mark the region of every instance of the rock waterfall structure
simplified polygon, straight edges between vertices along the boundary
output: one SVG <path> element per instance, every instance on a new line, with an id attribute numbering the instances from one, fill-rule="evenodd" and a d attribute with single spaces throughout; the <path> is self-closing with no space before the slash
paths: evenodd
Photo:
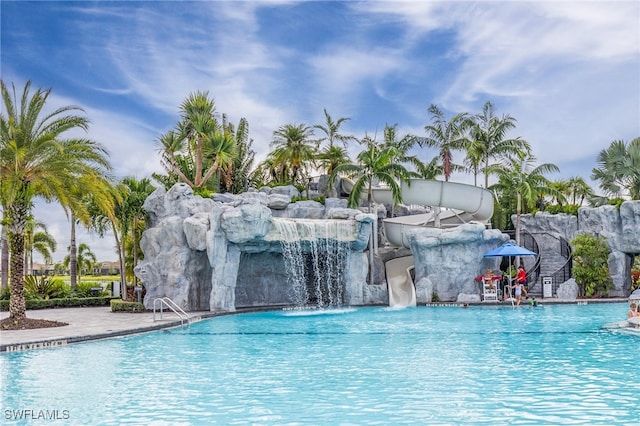
<path id="1" fill-rule="evenodd" d="M 340 200 L 327 200 L 325 205 L 312 201 L 289 203 L 298 190 L 292 187 L 280 187 L 276 192 L 251 192 L 239 195 L 217 194 L 212 200 L 196 196 L 186 184 L 176 184 L 169 191 L 159 188 L 146 200 L 144 207 L 149 213 L 151 225 L 143 235 L 140 245 L 146 257 L 134 270 L 146 287 L 145 306 L 151 309 L 157 297 L 169 297 L 185 310 L 205 310 L 229 312 L 248 307 L 305 305 L 320 306 L 379 304 L 365 288 L 369 261 L 364 253 L 376 217 L 346 207 Z M 297 284 L 286 272 L 299 267 L 294 273 Z"/>
<path id="2" fill-rule="evenodd" d="M 364 214 L 360 210 L 347 208 L 345 199 L 327 198 L 324 204 L 314 201 L 291 202 L 293 197 L 301 195 L 294 186 L 267 188 L 241 194 L 215 194 L 210 200 L 195 195 L 187 185 L 177 183 L 170 190 L 158 189 L 146 200 L 144 207 L 149 214 L 150 226 L 143 234 L 141 245 L 145 258 L 134 270 L 146 288 L 145 307 L 152 308 L 157 297 L 169 297 L 187 311 L 233 312 L 238 309 L 268 306 L 299 306 L 328 307 L 344 305 L 387 305 L 389 301 L 384 265 L 387 260 L 412 254 L 415 262 L 414 277 L 417 304 L 435 301 L 471 303 L 480 301 L 480 287 L 474 279 L 487 268 L 499 269 L 499 258 L 484 258 L 483 254 L 507 241 L 508 235 L 479 223 L 472 222 L 451 228 L 417 227 L 403 234 L 407 247 L 375 247 L 372 241 L 386 241 L 381 222 L 389 211 L 402 212 L 402 206 L 392 209 L 378 203 L 375 214 Z M 640 201 L 624 202 L 621 207 L 580 208 L 578 216 L 542 213 L 521 216 L 522 227 L 533 235 L 557 235 L 569 241 L 581 231 L 604 237 L 611 248 L 609 266 L 615 286 L 610 296 L 627 297 L 630 289 L 630 269 L 634 256 L 640 254 Z M 568 282 L 558 292 L 564 294 L 573 293 L 575 285 Z M 539 238 L 540 253 L 554 249 L 545 246 L 545 238 Z M 373 228 L 376 238 L 370 239 Z"/>

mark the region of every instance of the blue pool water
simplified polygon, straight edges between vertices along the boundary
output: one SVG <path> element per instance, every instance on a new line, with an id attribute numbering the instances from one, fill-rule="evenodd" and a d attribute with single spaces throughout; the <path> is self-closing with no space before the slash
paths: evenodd
<path id="1" fill-rule="evenodd" d="M 278 311 L 218 317 L 178 329 L 49 349 L 0 355 L 3 424 L 164 425 L 366 425 L 537 424 L 640 425 L 640 362 L 638 337 L 601 330 L 602 324 L 625 318 L 626 304 L 592 304 L 530 307 L 422 307 L 398 310 L 374 307 L 328 311 Z M 11 417 L 23 410 L 55 412 L 60 420 L 16 421 Z"/>

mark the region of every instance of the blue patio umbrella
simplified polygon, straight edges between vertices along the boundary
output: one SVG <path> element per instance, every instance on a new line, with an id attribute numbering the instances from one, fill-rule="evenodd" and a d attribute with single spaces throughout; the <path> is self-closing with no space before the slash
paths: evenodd
<path id="1" fill-rule="evenodd" d="M 483 255 L 485 257 L 500 257 L 509 256 L 509 271 L 511 268 L 511 257 L 522 256 L 537 256 L 537 253 L 534 252 L 511 242 L 507 242 L 501 246 L 488 252 Z M 511 277 L 508 279 L 511 280 Z"/>
<path id="2" fill-rule="evenodd" d="M 507 256 L 511 257 L 518 256 L 536 256 L 536 253 L 525 248 L 517 245 L 511 242 L 507 242 L 501 246 L 488 252 L 484 254 L 484 257 L 490 257 Z"/>

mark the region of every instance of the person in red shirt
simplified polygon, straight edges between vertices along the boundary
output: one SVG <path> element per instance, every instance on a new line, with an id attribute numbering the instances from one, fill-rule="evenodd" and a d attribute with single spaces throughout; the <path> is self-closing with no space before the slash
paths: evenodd
<path id="1" fill-rule="evenodd" d="M 523 266 L 524 265 L 519 265 L 517 269 L 516 281 L 517 285 L 521 287 L 521 294 L 523 291 L 526 297 L 528 295 L 527 288 L 527 283 L 526 272 Z"/>

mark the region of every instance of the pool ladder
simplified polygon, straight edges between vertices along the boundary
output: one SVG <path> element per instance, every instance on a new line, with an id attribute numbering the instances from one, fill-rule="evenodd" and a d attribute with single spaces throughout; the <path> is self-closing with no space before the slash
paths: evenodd
<path id="1" fill-rule="evenodd" d="M 169 297 L 163 297 L 154 299 L 153 310 L 153 317 L 154 323 L 156 320 L 156 314 L 157 306 L 159 303 L 160 318 L 158 319 L 162 320 L 163 312 L 163 307 L 165 306 L 175 313 L 180 319 L 182 327 L 184 326 L 186 321 L 188 326 L 189 324 L 190 318 L 188 314 Z"/>

